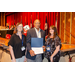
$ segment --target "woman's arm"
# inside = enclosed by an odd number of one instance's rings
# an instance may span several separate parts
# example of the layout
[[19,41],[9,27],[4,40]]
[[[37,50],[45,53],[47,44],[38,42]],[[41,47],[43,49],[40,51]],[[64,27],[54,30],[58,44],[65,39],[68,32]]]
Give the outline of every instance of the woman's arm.
[[56,48],[56,49],[53,54],[52,54],[50,58],[51,62],[53,62],[53,57],[57,54],[60,49],[60,45],[59,44]]
[[13,62],[16,62],[15,56],[14,55],[13,48],[10,44],[9,47],[9,48],[12,59]]
[[24,62],[28,61],[27,60],[26,56],[27,52],[27,48],[26,47],[25,56]]

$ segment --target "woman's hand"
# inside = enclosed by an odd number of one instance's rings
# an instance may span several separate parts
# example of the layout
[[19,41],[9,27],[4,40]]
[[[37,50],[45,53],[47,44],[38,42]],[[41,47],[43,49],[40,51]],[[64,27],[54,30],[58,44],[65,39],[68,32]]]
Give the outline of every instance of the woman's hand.
[[28,61],[27,60],[27,58],[25,56],[24,62]]
[[53,62],[53,56],[51,56],[50,59],[51,62]]
[[16,59],[12,59],[12,62],[16,62]]
[[42,46],[45,53],[46,50],[46,46]]
[[45,48],[47,47],[43,46],[42,45],[43,49],[47,49]]
[[56,47],[56,49],[53,54],[52,54],[50,58],[51,62],[53,62],[53,57],[57,54],[60,49],[60,45]]

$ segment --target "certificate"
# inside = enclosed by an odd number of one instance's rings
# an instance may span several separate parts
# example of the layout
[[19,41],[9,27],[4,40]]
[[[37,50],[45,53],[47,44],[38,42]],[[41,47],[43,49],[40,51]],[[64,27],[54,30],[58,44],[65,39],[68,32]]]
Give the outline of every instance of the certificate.
[[42,54],[43,52],[43,47],[42,49],[43,43],[43,38],[31,38],[31,48],[34,52],[36,54]]
[[35,54],[42,54],[43,52],[43,48],[41,47],[32,47],[32,51],[33,50]]

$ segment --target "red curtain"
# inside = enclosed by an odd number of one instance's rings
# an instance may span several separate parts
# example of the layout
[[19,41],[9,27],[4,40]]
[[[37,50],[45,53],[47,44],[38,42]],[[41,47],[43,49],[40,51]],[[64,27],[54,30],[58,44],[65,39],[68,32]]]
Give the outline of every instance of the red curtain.
[[26,25],[27,23],[30,27],[31,17],[32,14],[32,27],[34,27],[34,23],[33,25],[35,19],[39,19],[41,23],[41,24],[40,28],[44,30],[45,23],[46,17],[47,16],[48,29],[51,25],[55,25],[56,17],[57,15],[57,26],[59,31],[60,18],[60,12],[17,12],[10,14],[10,12],[7,16],[6,14],[6,20],[7,18],[6,23],[8,23],[10,28],[11,25],[14,25],[14,23],[17,24],[17,22],[21,22],[22,19],[22,23],[24,27],[25,23],[26,20]]

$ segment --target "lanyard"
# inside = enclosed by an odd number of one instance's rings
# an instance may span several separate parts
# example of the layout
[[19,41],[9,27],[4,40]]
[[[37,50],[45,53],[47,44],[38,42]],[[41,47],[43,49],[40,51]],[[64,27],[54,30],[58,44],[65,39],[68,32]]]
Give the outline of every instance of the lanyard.
[[22,34],[22,45],[23,47],[24,36]]

